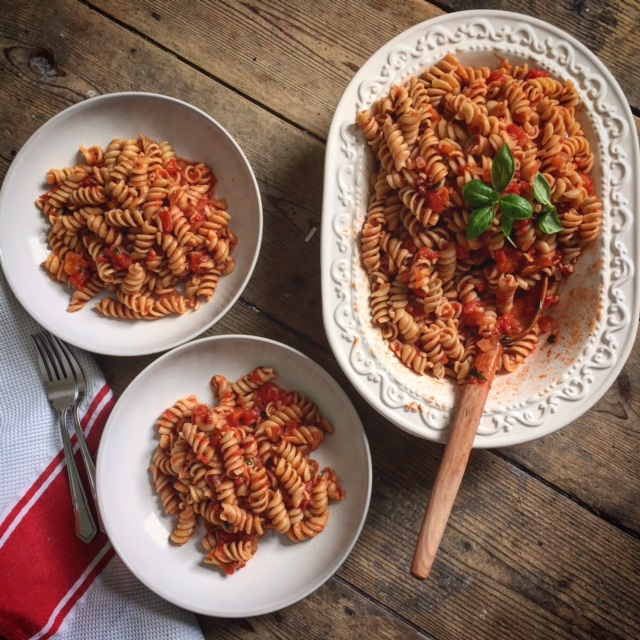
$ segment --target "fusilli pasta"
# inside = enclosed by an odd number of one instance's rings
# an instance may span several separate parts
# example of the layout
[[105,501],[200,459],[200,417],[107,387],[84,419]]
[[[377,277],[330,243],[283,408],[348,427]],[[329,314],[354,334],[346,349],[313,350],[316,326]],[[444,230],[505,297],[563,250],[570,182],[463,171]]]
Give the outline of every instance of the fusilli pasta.
[[212,297],[220,277],[231,273],[236,265],[232,255],[238,240],[228,225],[230,218],[226,201],[216,197],[217,179],[210,166],[178,158],[168,142],[157,143],[140,134],[138,139],[113,139],[104,151],[100,146],[80,147],[84,162],[73,167],[49,170],[46,180],[52,187],[35,202],[47,217],[51,226],[48,236],[51,253],[42,265],[53,279],[67,284],[73,291],[69,312],[76,312],[104,290],[114,294],[96,303],[95,308],[105,316],[128,319],[156,319],[197,309]]
[[346,495],[333,468],[320,469],[318,463],[309,456],[334,429],[312,401],[297,392],[287,392],[272,381],[277,373],[269,367],[258,367],[232,384],[219,374],[212,377],[211,385],[217,404],[213,406],[201,403],[195,396],[184,397],[164,411],[156,423],[160,438],[150,469],[154,484],[166,513],[176,516],[176,525],[169,538],[176,544],[184,544],[192,537],[202,518],[206,531],[202,542],[206,550],[204,563],[216,565],[230,575],[245,565],[257,551],[259,539],[270,529],[285,534],[296,543],[314,537],[325,528],[329,515],[329,500],[343,500]]
[[[575,115],[581,100],[573,83],[554,80],[544,71],[503,61],[497,69],[464,67],[455,55],[449,55],[418,77],[410,77],[355,117],[376,160],[371,180],[371,194],[361,234],[362,263],[369,277],[372,320],[399,359],[415,373],[452,377],[462,384],[472,373],[478,339],[520,337],[504,351],[501,368],[509,373],[521,365],[536,347],[539,334],[551,331],[552,319],[543,316],[532,329],[521,336],[535,309],[543,275],[549,276],[544,310],[558,301],[558,286],[574,271],[574,264],[586,246],[596,240],[604,213],[590,174],[595,157]],[[473,181],[491,184],[495,157],[506,144],[515,168],[511,181],[500,189],[500,204],[509,193],[529,201],[533,215],[527,219],[506,220],[500,206],[487,206],[485,228],[476,235],[469,230],[473,207],[465,198],[465,186]],[[549,186],[549,206],[557,215],[556,232],[545,233],[541,220],[547,210],[536,198],[534,183],[539,179]]]

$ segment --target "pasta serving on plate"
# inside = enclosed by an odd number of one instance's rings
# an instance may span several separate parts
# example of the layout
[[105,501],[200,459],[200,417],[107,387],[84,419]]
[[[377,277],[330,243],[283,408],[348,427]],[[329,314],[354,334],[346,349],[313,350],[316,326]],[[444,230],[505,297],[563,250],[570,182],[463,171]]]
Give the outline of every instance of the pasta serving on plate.
[[96,303],[95,308],[105,316],[130,319],[154,319],[198,309],[201,302],[211,299],[221,276],[231,273],[236,265],[232,254],[238,240],[229,227],[230,218],[226,201],[216,197],[217,178],[209,165],[178,158],[169,142],[157,143],[141,134],[138,139],[113,139],[105,150],[98,146],[80,148],[85,163],[67,168],[49,170],[46,181],[53,187],[37,200],[37,205],[47,217],[51,227],[47,235],[51,252],[43,264],[52,279],[65,283],[73,290],[68,311],[76,312],[104,289],[113,294]]
[[473,376],[479,339],[496,337],[506,343],[500,365],[505,372],[515,371],[535,349],[540,334],[551,331],[552,319],[544,316],[520,336],[537,309],[543,279],[548,282],[543,311],[558,301],[559,284],[571,274],[582,250],[596,239],[604,212],[590,176],[595,158],[575,114],[581,100],[572,82],[560,82],[542,70],[513,65],[505,59],[497,69],[465,67],[454,55],[449,55],[419,77],[411,76],[356,117],[377,163],[371,177],[371,194],[361,236],[362,260],[369,278],[371,318],[400,360],[416,373],[455,377],[461,383]]
[[312,401],[296,392],[287,392],[274,382],[276,371],[262,365],[233,383],[220,375],[212,376],[211,385],[218,404],[214,407],[202,403],[194,396],[185,397],[163,412],[157,423],[160,439],[151,467],[154,484],[167,514],[176,516],[176,525],[170,537],[174,543],[181,545],[191,539],[201,518],[207,530],[202,542],[206,551],[204,561],[218,566],[231,575],[256,554],[259,539],[270,529],[286,535],[295,542],[314,538],[324,530],[329,519],[329,500],[344,500],[345,494],[334,470],[330,467],[320,470],[318,463],[309,456],[334,429]]

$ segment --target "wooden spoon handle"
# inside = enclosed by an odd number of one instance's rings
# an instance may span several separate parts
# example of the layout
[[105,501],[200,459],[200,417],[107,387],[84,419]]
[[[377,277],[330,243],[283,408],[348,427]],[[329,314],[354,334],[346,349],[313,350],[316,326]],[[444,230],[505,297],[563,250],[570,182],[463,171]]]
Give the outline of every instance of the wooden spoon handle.
[[431,571],[448,519],[459,489],[490,388],[502,354],[502,347],[498,345],[477,356],[476,369],[487,381],[479,379],[477,384],[465,384],[461,396],[459,406],[435,481],[419,535],[410,572],[417,579],[426,579]]

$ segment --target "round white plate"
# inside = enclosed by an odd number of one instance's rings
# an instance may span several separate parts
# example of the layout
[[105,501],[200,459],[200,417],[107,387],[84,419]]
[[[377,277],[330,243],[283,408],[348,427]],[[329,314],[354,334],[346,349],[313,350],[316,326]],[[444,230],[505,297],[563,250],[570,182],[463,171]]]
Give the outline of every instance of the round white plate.
[[[337,383],[316,363],[294,349],[270,340],[246,336],[218,336],[194,341],[162,356],[143,371],[129,386],[112,411],[101,440],[97,464],[97,484],[99,505],[107,532],[117,552],[136,576],[156,593],[182,607],[202,614],[223,617],[243,617],[263,614],[283,608],[307,596],[330,578],[350,553],[362,529],[369,505],[372,478],[370,454],[364,430],[354,407]],[[270,532],[261,540],[257,553],[243,568],[230,577],[204,562],[199,540],[204,536],[204,527],[200,527],[190,542],[179,548],[168,540],[175,520],[163,512],[148,469],[158,442],[155,423],[161,412],[182,397],[194,394],[202,401],[213,404],[209,381],[215,373],[234,381],[260,365],[273,367],[279,374],[274,381],[289,391],[296,390],[313,400],[335,429],[312,455],[321,465],[334,468],[346,493],[345,501],[330,504],[330,515],[327,527],[319,537],[297,544],[290,542],[287,537]]]
[[[225,129],[204,112],[184,102],[163,95],[138,93],[120,93],[101,96],[81,102],[61,112],[38,129],[24,145],[11,164],[0,193],[0,260],[9,284],[21,304],[42,326],[68,343],[95,353],[126,356],[154,353],[172,348],[202,333],[223,316],[238,298],[249,280],[258,257],[262,235],[262,206],[257,182],[245,155]],[[40,265],[50,252],[47,243],[48,222],[34,204],[37,198],[49,188],[45,183],[48,169],[72,166],[79,162],[78,146],[106,145],[116,137],[136,137],[141,133],[157,141],[168,140],[180,157],[210,164],[219,181],[216,195],[227,199],[232,220],[230,226],[240,240],[233,255],[237,262],[235,272],[221,278],[212,299],[197,311],[150,322],[106,318],[94,310],[92,301],[77,313],[67,313],[71,290],[60,283],[51,281]]]
[[557,78],[573,81],[582,96],[584,107],[576,114],[590,140],[596,158],[594,176],[606,215],[598,245],[580,259],[577,269],[560,293],[561,300],[552,313],[559,338],[553,348],[543,339],[528,363],[514,374],[495,378],[474,447],[502,447],[538,438],[567,425],[588,410],[614,382],[632,348],[637,329],[640,298],[636,264],[640,264],[640,246],[634,213],[640,209],[639,154],[635,123],[620,87],[605,66],[582,44],[559,29],[534,18],[507,12],[481,10],[451,13],[415,26],[386,44],[362,66],[344,92],[333,118],[326,151],[322,230],[322,290],[324,325],[335,356],[354,386],[375,409],[400,428],[424,438],[444,442],[459,392],[455,383],[414,374],[393,355],[370,320],[368,280],[360,259],[359,232],[365,219],[369,190],[368,179],[373,163],[362,134],[355,124],[356,115],[410,74],[418,74],[452,52],[470,66],[500,66],[499,57],[545,69]]

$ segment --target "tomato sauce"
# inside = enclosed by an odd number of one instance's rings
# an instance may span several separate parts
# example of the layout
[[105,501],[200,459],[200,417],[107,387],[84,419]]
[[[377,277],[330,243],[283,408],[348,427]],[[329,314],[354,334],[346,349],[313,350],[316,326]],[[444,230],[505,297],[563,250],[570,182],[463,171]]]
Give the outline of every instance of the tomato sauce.
[[92,276],[91,269],[89,263],[84,257],[77,253],[70,251],[68,251],[65,256],[63,268],[64,272],[70,276],[69,280],[76,289],[83,289],[89,282]]
[[127,270],[132,263],[132,260],[126,250],[119,246],[113,246],[105,248],[104,255],[109,259],[116,270]]
[[281,402],[281,404],[285,402],[287,395],[284,389],[275,383],[268,382],[259,387],[254,393],[255,399],[255,408],[262,411],[268,404]]

